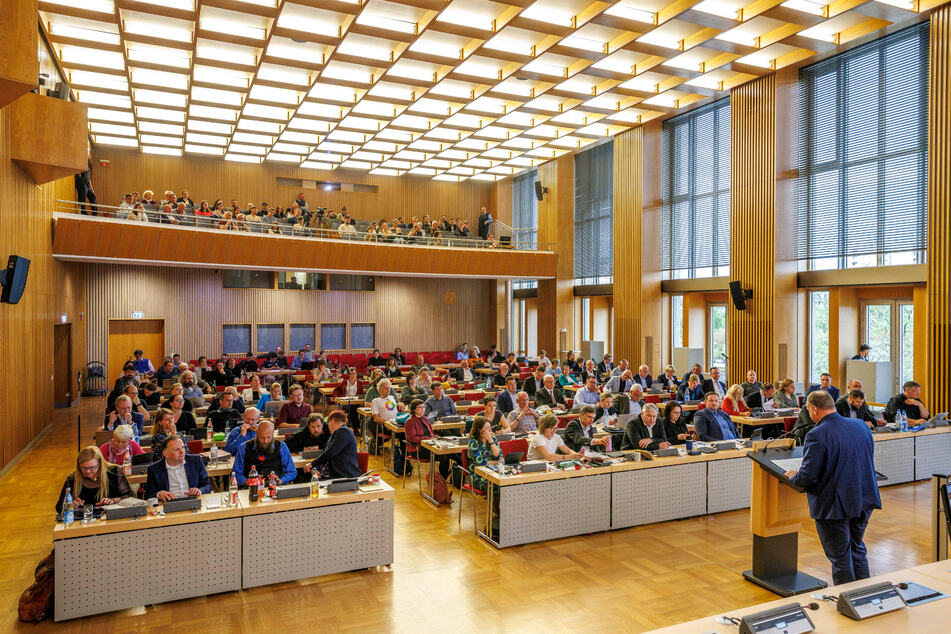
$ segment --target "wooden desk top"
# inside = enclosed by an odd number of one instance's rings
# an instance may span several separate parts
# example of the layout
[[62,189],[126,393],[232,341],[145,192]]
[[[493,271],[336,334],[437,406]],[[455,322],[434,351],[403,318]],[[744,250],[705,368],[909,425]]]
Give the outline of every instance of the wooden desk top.
[[[877,634],[940,632],[948,630],[948,616],[951,612],[951,598],[936,601],[877,616],[863,621],[854,621],[838,613],[834,602],[815,600],[808,593],[737,609],[726,608],[719,613],[684,623],[651,631],[655,634],[698,634],[702,633],[725,634],[735,634],[738,628],[734,625],[721,625],[715,620],[719,615],[742,617],[749,614],[798,602],[804,605],[813,602],[820,603],[817,611],[806,610],[817,632]],[[823,589],[822,593],[834,596],[845,590],[855,589],[879,582],[914,582],[951,595],[951,574],[946,578],[938,578],[922,573],[918,567],[875,576],[869,579]],[[943,562],[947,568],[951,568],[948,562]]]
[[438,455],[447,455],[460,454],[467,449],[467,445],[456,445],[446,446],[442,444],[438,444],[429,439],[422,441],[422,445],[432,453]]
[[[234,457],[228,456],[227,459],[219,460],[218,465],[214,466],[206,465],[207,474],[211,477],[215,477],[226,476],[231,473],[234,461]],[[147,473],[134,474],[127,477],[128,484],[145,484],[147,477]],[[312,461],[305,459],[299,454],[291,454],[295,467],[299,468]]]
[[249,500],[249,494],[247,490],[238,491],[239,502],[242,516],[247,516],[286,511],[321,507],[380,499],[391,499],[395,497],[395,490],[382,480],[379,486],[382,490],[366,492],[359,491],[355,492],[327,493],[322,489],[318,498],[294,498],[252,503]]
[[[453,422],[441,422],[437,421],[431,425],[434,430],[442,430],[465,429],[465,421]],[[383,424],[386,428],[395,433],[404,433],[406,427],[395,424],[395,421],[388,421]]]

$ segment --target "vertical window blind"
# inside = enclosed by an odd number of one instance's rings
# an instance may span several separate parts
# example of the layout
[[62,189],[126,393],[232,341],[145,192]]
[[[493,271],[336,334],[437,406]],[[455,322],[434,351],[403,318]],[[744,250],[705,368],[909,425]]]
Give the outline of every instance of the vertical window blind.
[[674,277],[706,277],[726,274],[729,263],[730,203],[730,115],[729,98],[725,98],[664,122],[662,134],[662,270]]
[[537,170],[531,170],[513,179],[513,219],[512,224],[515,234],[513,238],[518,249],[538,249],[538,226],[537,203],[534,184],[537,177]]
[[574,250],[574,274],[577,284],[591,284],[610,283],[613,278],[613,140],[575,155]]
[[926,236],[927,130],[929,32],[926,21],[800,70],[800,132],[798,234],[797,250],[799,259],[838,258],[925,250]]

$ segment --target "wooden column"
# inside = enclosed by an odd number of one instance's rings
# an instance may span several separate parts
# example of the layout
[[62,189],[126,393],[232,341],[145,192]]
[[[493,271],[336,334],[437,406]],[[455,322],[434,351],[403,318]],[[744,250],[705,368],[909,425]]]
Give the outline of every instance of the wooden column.
[[0,20],[0,93],[0,108],[28,93],[38,85],[39,64],[37,55],[38,45],[38,31],[36,0],[17,0],[13,2],[4,2],[2,10],[4,16]]
[[730,232],[731,280],[739,280],[744,289],[752,289],[754,294],[744,311],[736,310],[731,301],[728,305],[728,354],[729,381],[736,384],[745,380],[746,371],[753,368],[761,379],[773,381],[796,375],[797,351],[795,232],[795,135],[796,71],[780,71],[732,89],[731,94],[731,224]]
[[569,348],[574,336],[573,286],[574,277],[574,155],[567,155],[539,166],[537,179],[549,190],[538,206],[539,243],[552,243],[558,256],[556,279],[538,280],[538,348],[546,350],[550,358],[561,354],[559,331],[566,329]]
[[935,10],[931,15],[930,45],[928,146],[928,223],[926,307],[927,317],[927,332],[925,344],[926,374],[915,378],[924,386],[923,397],[931,412],[947,411],[951,405],[951,7],[946,6]]
[[655,123],[635,128],[614,137],[614,218],[613,222],[614,244],[614,355],[616,359],[626,358],[633,364],[647,363],[656,374],[660,372],[654,367],[660,364],[660,349],[662,341],[662,310],[659,267],[660,225],[658,194],[661,125]]

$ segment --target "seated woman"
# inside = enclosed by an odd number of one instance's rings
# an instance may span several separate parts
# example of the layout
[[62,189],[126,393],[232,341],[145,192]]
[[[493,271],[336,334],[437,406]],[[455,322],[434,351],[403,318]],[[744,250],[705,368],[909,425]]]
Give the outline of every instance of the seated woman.
[[284,441],[288,448],[291,452],[298,453],[307,450],[324,449],[330,437],[329,430],[326,428],[322,414],[316,413],[311,413],[307,419],[307,425],[302,429],[293,435],[286,437]]
[[384,374],[386,378],[402,378],[403,376],[401,372],[395,359],[391,357],[387,362],[385,369]]
[[334,390],[333,398],[352,398],[360,395],[360,389],[357,371],[355,367],[350,367],[344,379]]
[[173,420],[176,430],[186,433],[193,430],[197,427],[196,420],[192,412],[184,410],[185,402],[184,395],[178,394],[171,397],[170,401],[171,409],[173,416]]
[[432,384],[432,380],[430,372],[427,368],[422,368],[419,373],[417,384],[422,388],[430,388]]
[[132,456],[143,454],[145,452],[133,438],[133,428],[129,425],[119,425],[114,431],[112,440],[102,445],[99,449],[106,461],[112,464],[121,465],[127,457],[131,460]]
[[280,383],[276,381],[270,385],[269,393],[262,395],[258,401],[257,408],[261,411],[263,416],[265,413],[265,404],[271,401],[283,401],[284,397],[282,394],[282,388]]
[[558,420],[555,416],[545,415],[538,424],[538,434],[533,436],[529,444],[527,460],[540,460],[553,461],[559,459],[558,453],[563,454],[565,459],[573,459],[581,456],[566,445],[562,437],[556,433]]
[[418,399],[424,401],[428,398],[427,392],[418,386],[418,377],[414,374],[409,374],[406,379],[406,383],[403,387],[400,394],[400,399],[403,404],[410,405],[413,401]]
[[317,382],[327,382],[331,380],[333,376],[333,372],[328,368],[326,362],[322,360],[317,360],[316,366],[312,372],[312,381]]
[[795,384],[793,380],[787,378],[780,383],[777,390],[774,394],[773,399],[774,406],[779,409],[798,408],[799,406],[798,398],[795,393]]
[[561,374],[557,378],[557,383],[559,387],[563,387],[571,385],[576,385],[580,384],[580,380],[574,373],[571,364],[566,362],[561,366],[562,370]]
[[743,387],[737,384],[733,384],[728,390],[722,401],[721,409],[729,415],[734,416],[744,415],[750,413],[750,409],[747,405],[743,396]]
[[470,472],[470,482],[472,487],[485,492],[487,480],[475,473],[476,467],[485,466],[491,461],[504,460],[504,455],[491,430],[490,421],[481,415],[475,417],[469,436],[469,440],[467,448],[468,465]]
[[[202,218],[207,219],[212,217],[214,213],[207,200],[203,200],[199,202],[199,206],[194,212],[197,218]],[[201,224],[198,226],[202,226]]]
[[613,395],[609,392],[602,392],[599,399],[599,405],[596,407],[594,424],[613,424],[618,415],[618,409],[614,406]]
[[98,506],[110,505],[132,495],[131,488],[117,465],[107,462],[98,448],[94,446],[88,446],[78,452],[75,471],[67,476],[55,507],[58,514],[63,511],[63,504],[67,491],[72,493],[74,510],[78,510],[88,504]]
[[252,375],[250,381],[250,387],[243,389],[241,395],[242,401],[246,403],[257,403],[265,393],[262,387],[260,377],[259,375]]
[[412,401],[409,406],[410,417],[405,424],[406,455],[414,452],[421,458],[435,459],[438,464],[439,473],[446,479],[449,474],[451,466],[450,456],[446,455],[433,456],[422,444],[423,440],[435,437],[431,424],[425,416],[425,401],[417,399]]
[[666,436],[669,442],[674,445],[684,444],[687,439],[693,436],[692,432],[688,432],[686,417],[682,416],[683,410],[682,405],[676,401],[672,400],[666,404],[663,413],[663,423],[665,427]]
[[[161,447],[166,437],[176,435],[180,437],[184,435],[177,430],[173,418],[173,411],[163,408],[156,413],[151,432],[151,449],[154,456],[161,456]],[[185,446],[186,453],[188,453],[187,442]]]
[[205,380],[216,386],[225,386],[234,384],[234,375],[226,369],[225,362],[220,360],[215,363],[214,370],[206,374]]

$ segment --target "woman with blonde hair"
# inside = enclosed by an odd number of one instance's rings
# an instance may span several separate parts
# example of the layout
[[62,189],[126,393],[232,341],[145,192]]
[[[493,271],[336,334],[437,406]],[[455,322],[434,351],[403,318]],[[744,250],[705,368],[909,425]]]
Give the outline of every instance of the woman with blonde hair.
[[76,511],[86,505],[102,506],[114,504],[124,498],[131,496],[131,488],[117,465],[107,462],[98,447],[88,446],[78,452],[75,471],[67,476],[61,491],[56,507],[57,514],[63,512],[63,504],[67,491],[71,492],[73,499],[73,506]]
[[750,409],[747,405],[743,396],[743,387],[737,384],[733,384],[727,391],[724,397],[721,405],[721,409],[728,414],[732,416],[740,416],[750,413]]
[[795,383],[792,379],[786,378],[777,385],[777,390],[773,397],[773,401],[775,406],[780,409],[789,408],[799,408],[798,398],[795,393]]

